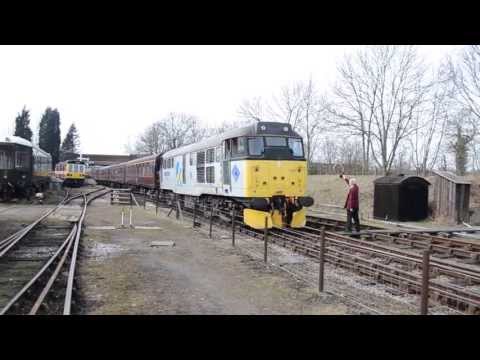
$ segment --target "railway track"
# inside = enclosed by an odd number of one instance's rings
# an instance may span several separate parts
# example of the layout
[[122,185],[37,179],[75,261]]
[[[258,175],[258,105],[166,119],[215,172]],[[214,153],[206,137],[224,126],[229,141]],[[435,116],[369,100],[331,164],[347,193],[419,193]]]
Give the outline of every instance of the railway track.
[[[76,263],[82,226],[88,204],[95,199],[106,194],[111,190],[103,191],[105,187],[87,192],[73,195],[67,194],[59,204],[23,229],[8,237],[0,242],[0,314],[27,314],[31,315],[40,314],[71,314]],[[75,202],[80,202],[81,208],[78,218],[74,221],[60,225],[45,224],[53,214],[65,205]]]
[[[358,236],[349,236],[340,234],[335,231],[344,230],[344,225],[341,221],[328,219],[310,219],[304,229],[270,229],[268,241],[318,260],[320,252],[320,239],[324,231],[325,246],[325,261],[336,267],[345,269],[366,277],[373,283],[386,284],[396,290],[398,294],[420,294],[422,286],[422,250],[429,249],[433,253],[430,265],[429,295],[430,301],[452,308],[463,313],[480,314],[480,265],[477,260],[480,250],[476,244],[464,240],[438,235],[411,233],[407,230],[399,232],[394,236],[386,234],[369,234]],[[197,213],[193,214],[193,203],[185,201],[181,202],[182,214],[191,218],[204,219],[213,224],[231,228],[232,224],[230,211],[212,208],[212,204],[197,207]],[[235,224],[237,231],[255,238],[263,238],[264,234],[263,230],[257,230],[244,226],[241,215],[235,215]],[[172,203],[164,203],[163,206],[172,206]]]

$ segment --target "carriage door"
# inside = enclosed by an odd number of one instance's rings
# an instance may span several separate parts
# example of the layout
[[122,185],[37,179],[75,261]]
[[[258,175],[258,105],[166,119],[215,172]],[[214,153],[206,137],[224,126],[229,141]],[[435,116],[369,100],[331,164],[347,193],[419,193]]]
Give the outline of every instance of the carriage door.
[[223,182],[222,186],[223,190],[223,194],[230,194],[231,192],[231,180],[230,157],[231,151],[230,146],[230,140],[225,140],[223,143],[223,162],[222,171],[223,177],[222,175]]

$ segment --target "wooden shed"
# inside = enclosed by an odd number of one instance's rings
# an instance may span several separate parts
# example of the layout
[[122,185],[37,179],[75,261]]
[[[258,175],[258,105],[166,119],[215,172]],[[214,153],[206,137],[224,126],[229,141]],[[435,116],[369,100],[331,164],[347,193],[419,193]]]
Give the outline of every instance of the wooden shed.
[[449,172],[441,171],[434,171],[435,176],[434,187],[434,211],[435,217],[443,217],[455,223],[469,222],[469,211],[470,189],[471,183],[463,178]]

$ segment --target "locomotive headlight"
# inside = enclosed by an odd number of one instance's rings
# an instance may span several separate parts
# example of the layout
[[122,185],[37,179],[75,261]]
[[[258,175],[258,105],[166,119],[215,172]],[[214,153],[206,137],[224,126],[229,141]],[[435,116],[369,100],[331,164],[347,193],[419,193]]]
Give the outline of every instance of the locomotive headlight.
[[266,126],[263,125],[259,128],[261,128],[261,130],[265,131],[266,130]]
[[288,127],[284,126],[286,127],[283,127],[283,131],[286,132],[288,132]]
[[25,179],[26,177],[25,173],[23,176],[22,174],[22,179]]
[[3,178],[6,179],[8,178],[7,175],[4,175]]

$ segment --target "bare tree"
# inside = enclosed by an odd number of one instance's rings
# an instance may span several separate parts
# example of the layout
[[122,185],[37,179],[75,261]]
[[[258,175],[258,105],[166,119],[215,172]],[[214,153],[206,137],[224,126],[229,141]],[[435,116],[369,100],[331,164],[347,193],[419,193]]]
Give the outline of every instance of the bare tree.
[[196,117],[183,113],[169,113],[166,117],[159,121],[152,124],[141,134],[136,143],[135,150],[140,153],[157,154],[185,145],[196,142],[205,137],[207,133],[208,129],[202,126]]
[[325,163],[330,164],[334,164],[338,162],[339,158],[340,147],[337,144],[337,142],[327,137],[321,143],[320,149],[321,153],[321,158]]
[[156,122],[148,127],[139,137],[136,142],[135,147],[135,152],[142,154],[157,154],[162,153],[165,149],[165,143],[162,142],[162,135],[161,126],[160,122]]
[[303,87],[303,91],[301,101],[302,117],[297,129],[303,137],[305,148],[305,153],[308,163],[312,162],[315,154],[317,151],[320,144],[321,134],[321,130],[322,130],[326,120],[327,114],[325,102],[325,98],[318,95],[311,78]]
[[355,57],[347,57],[339,67],[340,82],[334,87],[335,103],[328,108],[335,116],[337,126],[347,129],[350,133],[361,137],[364,169],[368,169],[371,155],[376,164],[381,168],[384,174],[389,174],[400,143],[412,133],[412,120],[425,99],[429,86],[424,77],[425,69],[414,46],[374,46],[358,52]]
[[465,47],[461,55],[461,59],[455,64],[451,58],[449,62],[450,75],[457,90],[457,98],[460,103],[480,120],[480,45],[471,45],[466,47]]
[[338,157],[338,161],[342,164],[345,172],[351,174],[357,173],[362,170],[362,147],[360,141],[342,141],[338,151],[339,153]]
[[277,106],[272,111],[274,118],[281,122],[285,122],[291,125],[293,130],[297,130],[301,126],[304,115],[304,108],[303,103],[305,88],[305,83],[300,82],[290,86],[286,86],[282,88],[279,96],[274,98],[274,104]]
[[238,110],[238,115],[242,118],[249,121],[263,121],[268,120],[268,115],[269,107],[264,100],[260,97],[256,97],[250,100],[246,100],[243,102]]
[[448,86],[437,80],[432,88],[432,91],[427,100],[424,107],[416,113],[412,120],[413,129],[413,133],[408,139],[411,149],[411,161],[418,175],[426,176],[429,169],[433,169],[436,165],[439,158],[439,154],[444,140],[449,118],[449,110],[451,103],[450,92]]
[[448,62],[448,75],[454,86],[455,93],[452,97],[457,103],[461,110],[456,113],[456,117],[452,119],[451,134],[453,139],[451,143],[451,148],[455,155],[456,170],[458,174],[463,174],[467,171],[468,156],[470,151],[472,155],[472,167],[474,171],[479,166],[478,141],[478,130],[480,126],[480,45],[471,45],[465,47],[462,51],[459,57],[454,60],[451,57]]

